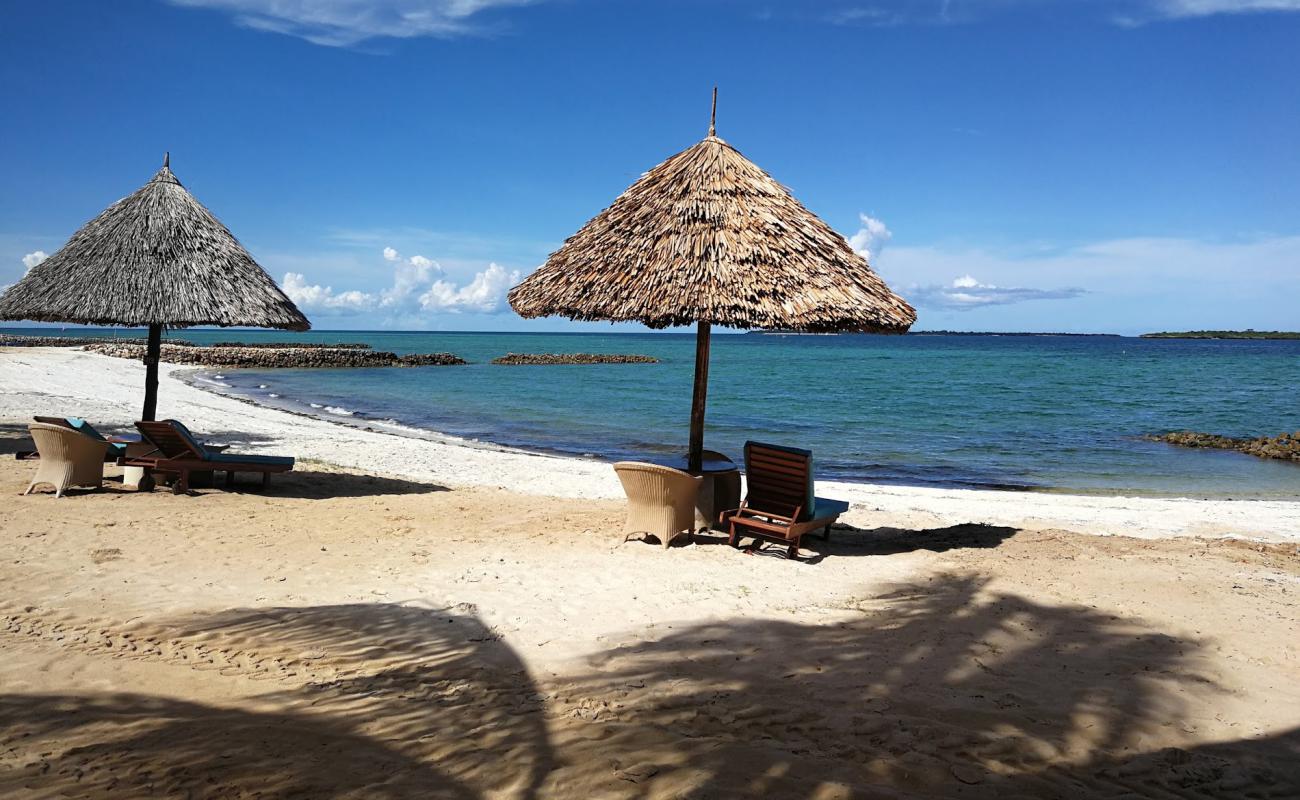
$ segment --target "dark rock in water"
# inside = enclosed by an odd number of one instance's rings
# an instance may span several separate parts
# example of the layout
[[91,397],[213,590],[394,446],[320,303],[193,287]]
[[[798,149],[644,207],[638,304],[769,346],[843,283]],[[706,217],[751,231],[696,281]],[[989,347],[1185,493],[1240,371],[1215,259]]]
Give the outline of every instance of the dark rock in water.
[[[215,367],[272,368],[335,368],[401,366],[456,365],[468,363],[457,356],[447,353],[416,354],[399,356],[391,352],[357,348],[305,347],[284,347],[278,348],[234,346],[212,347],[175,346],[165,343],[161,349],[161,360],[167,363]],[[85,345],[86,351],[128,359],[142,359],[145,352],[145,345],[138,343],[101,342]]]
[[1212,434],[1187,431],[1180,431],[1157,435],[1149,435],[1142,438],[1183,447],[1225,449],[1235,450],[1259,457],[1295,461],[1300,462],[1300,431],[1285,433],[1272,437],[1265,436],[1250,439],[1230,437]]
[[505,356],[493,359],[490,364],[499,365],[558,365],[593,364],[658,363],[658,359],[651,356],[626,354],[589,354],[585,353],[557,354],[546,353],[540,354],[528,354],[510,353]]
[[[462,365],[468,362],[450,353],[428,353],[426,354],[410,354],[396,357],[399,366],[424,366],[433,365],[437,366],[452,365]],[[385,355],[391,356],[394,354],[386,353]]]
[[[0,346],[11,347],[79,347],[91,344],[114,343],[145,345],[146,340],[142,338],[69,337],[30,336],[17,334],[10,335],[0,335]],[[170,339],[165,343],[178,346],[191,346],[190,341]]]
[[207,346],[215,348],[248,348],[271,349],[351,349],[366,350],[371,349],[371,345],[364,343],[324,343],[306,342],[302,343],[284,342],[259,342],[251,343],[229,342],[218,342]]

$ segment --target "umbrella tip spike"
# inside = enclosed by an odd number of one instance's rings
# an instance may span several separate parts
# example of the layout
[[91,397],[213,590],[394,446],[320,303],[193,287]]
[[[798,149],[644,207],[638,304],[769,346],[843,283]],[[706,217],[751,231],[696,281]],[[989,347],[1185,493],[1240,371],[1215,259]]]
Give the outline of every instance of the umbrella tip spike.
[[169,168],[169,151],[165,151],[163,163],[163,168]]
[[709,136],[712,137],[716,135],[715,133],[717,100],[717,87],[716,84],[713,88],[712,97],[712,106],[709,130]]

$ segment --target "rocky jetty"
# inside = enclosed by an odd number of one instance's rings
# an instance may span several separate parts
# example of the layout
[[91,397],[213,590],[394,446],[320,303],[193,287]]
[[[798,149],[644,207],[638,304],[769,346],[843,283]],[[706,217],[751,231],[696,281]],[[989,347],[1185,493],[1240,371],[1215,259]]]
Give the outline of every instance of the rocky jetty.
[[[0,335],[0,346],[13,347],[78,347],[91,344],[112,343],[137,344],[141,346],[145,345],[145,340],[141,338],[68,337],[32,336],[14,334],[10,335]],[[180,346],[190,346],[191,342],[180,340],[169,340],[168,343]]]
[[1180,431],[1163,434],[1146,436],[1146,439],[1184,447],[1224,449],[1235,450],[1259,457],[1295,461],[1300,463],[1300,430],[1293,433],[1283,433],[1273,437],[1266,436],[1254,438],[1236,438],[1212,434],[1188,431]]
[[658,363],[658,359],[650,356],[629,354],[594,354],[582,353],[560,354],[547,353],[537,354],[508,353],[507,355],[491,360],[492,365],[550,365]]
[[231,342],[218,342],[207,346],[215,348],[293,349],[343,349],[366,350],[371,349],[371,345],[364,343],[317,343],[305,342],[301,343],[287,342],[259,342],[253,343]]
[[[398,366],[462,365],[468,362],[450,353],[413,354],[400,356],[388,351],[376,351],[364,348],[300,347],[296,346],[276,348],[235,346],[207,347],[164,344],[161,349],[161,360],[168,363],[211,367],[276,368],[336,368]],[[128,359],[143,359],[145,346],[139,343],[110,342],[99,341],[86,345],[83,350]]]

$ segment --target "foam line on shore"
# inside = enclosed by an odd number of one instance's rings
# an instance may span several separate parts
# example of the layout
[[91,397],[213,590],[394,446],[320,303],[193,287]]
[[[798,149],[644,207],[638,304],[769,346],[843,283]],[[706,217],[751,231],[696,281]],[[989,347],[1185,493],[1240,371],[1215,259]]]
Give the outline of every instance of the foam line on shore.
[[[431,437],[387,430],[375,420],[323,419],[196,387],[185,382],[182,367],[163,364],[158,415],[181,419],[206,437],[247,453],[285,453],[367,472],[451,486],[489,486],[529,494],[579,498],[620,498],[623,492],[609,464],[595,460],[520,451],[445,436]],[[852,501],[853,509],[844,521],[866,528],[883,527],[931,528],[973,522],[1035,529],[1058,528],[1087,533],[1118,534],[1150,538],[1174,536],[1233,536],[1281,541],[1300,541],[1300,502],[1281,500],[1202,500],[1000,492],[991,490],[943,489],[822,481],[818,492]],[[143,397],[144,367],[136,362],[61,348],[0,348],[0,419],[13,426],[24,424],[35,414],[77,414],[109,430],[129,430]]]

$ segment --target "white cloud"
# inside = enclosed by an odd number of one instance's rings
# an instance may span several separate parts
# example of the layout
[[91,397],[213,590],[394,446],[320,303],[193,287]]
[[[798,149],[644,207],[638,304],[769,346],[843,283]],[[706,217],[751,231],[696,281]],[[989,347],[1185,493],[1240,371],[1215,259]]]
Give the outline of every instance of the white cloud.
[[232,15],[237,24],[251,29],[293,36],[323,46],[347,47],[375,38],[453,37],[478,32],[483,28],[471,18],[494,8],[526,5],[537,0],[169,0],[176,5],[225,11]]
[[492,313],[505,309],[504,298],[509,288],[521,280],[520,271],[508,271],[493,262],[462,286],[443,278],[444,271],[436,261],[418,254],[404,259],[393,247],[385,247],[382,252],[384,260],[393,265],[391,286],[377,291],[335,291],[331,286],[309,283],[303,273],[291,271],[285,273],[282,287],[288,296],[305,311],[329,315],[354,315],[373,312],[390,321],[414,319],[432,312],[469,312]]
[[22,262],[29,272],[34,267],[41,263],[49,257],[47,253],[41,250],[36,251],[26,254],[22,258]]
[[422,309],[448,311],[459,313],[464,311],[490,313],[503,309],[505,296],[510,287],[520,282],[522,275],[518,270],[508,272],[496,263],[491,263],[487,269],[479,273],[467,284],[458,288],[447,281],[436,281],[420,299]]
[[[394,279],[392,287],[380,292],[380,305],[386,308],[402,308],[424,286],[430,283],[435,276],[442,274],[442,269],[436,262],[421,255],[416,255],[402,261],[394,249],[388,246],[384,251],[385,260],[394,261],[398,264],[394,269]],[[388,256],[390,251],[395,256],[391,260]]]
[[905,25],[947,25],[972,23],[991,17],[1021,10],[1038,11],[1077,8],[1125,26],[1138,26],[1149,22],[1231,14],[1300,11],[1300,0],[1049,0],[929,0],[874,0],[868,3],[844,4],[820,15],[823,21],[839,26],[886,27]]
[[861,212],[859,215],[862,228],[848,239],[852,248],[871,264],[874,256],[878,255],[888,241],[892,238],[892,234],[884,222]]
[[1151,4],[1153,11],[1166,18],[1196,17],[1223,14],[1274,12],[1300,12],[1300,0],[1155,0]]
[[1078,288],[1052,289],[1040,289],[1004,287],[982,283],[971,275],[967,274],[955,279],[947,285],[914,286],[903,292],[907,299],[919,306],[955,310],[966,310],[993,305],[1005,305],[1032,300],[1069,299],[1085,294],[1085,290]]
[[[1066,246],[1044,244],[996,248],[946,244],[910,245],[894,242],[873,267],[898,293],[924,310],[917,329],[960,325],[999,330],[1069,330],[1135,332],[1165,329],[1220,328],[1293,329],[1297,323],[1294,303],[1296,276],[1300,274],[1300,236],[1257,235],[1214,239],[1139,237],[1103,240]],[[1058,303],[1019,302],[1032,299],[1062,299],[1073,296],[1067,311]],[[1020,287],[1053,295],[1006,293]],[[1010,302],[989,303],[992,298]]]
[[282,288],[287,296],[304,311],[347,311],[354,312],[367,310],[374,307],[374,295],[353,290],[337,293],[330,287],[317,284],[308,284],[304,274],[287,271],[282,282]]

